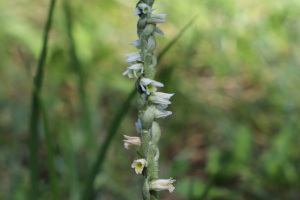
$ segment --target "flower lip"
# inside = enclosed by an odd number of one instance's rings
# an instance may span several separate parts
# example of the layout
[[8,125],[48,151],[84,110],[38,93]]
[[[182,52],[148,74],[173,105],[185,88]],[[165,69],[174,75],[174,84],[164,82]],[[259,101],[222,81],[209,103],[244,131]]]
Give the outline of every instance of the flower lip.
[[144,159],[137,159],[139,160],[134,160],[134,161],[131,166],[131,168],[134,168],[136,173],[137,174],[141,174],[145,166],[146,168],[148,164],[148,162]]

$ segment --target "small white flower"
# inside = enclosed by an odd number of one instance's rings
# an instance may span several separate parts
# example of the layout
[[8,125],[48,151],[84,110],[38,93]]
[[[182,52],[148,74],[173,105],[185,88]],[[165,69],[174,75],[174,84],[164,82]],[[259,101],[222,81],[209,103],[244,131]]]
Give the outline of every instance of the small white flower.
[[161,83],[151,79],[147,78],[142,78],[140,81],[140,85],[143,91],[146,91],[149,96],[150,92],[156,92],[157,88],[155,87],[161,87],[165,86]]
[[143,169],[146,165],[146,168],[148,164],[146,160],[144,159],[137,159],[139,160],[134,160],[133,164],[132,162],[131,168],[135,168],[136,175],[137,174],[141,174],[143,170]]
[[142,9],[142,11],[144,14],[151,13],[152,12],[152,8],[148,5],[144,3],[140,3],[139,5],[138,3],[138,7],[141,11]]
[[155,112],[156,118],[164,118],[172,114],[172,112],[171,111],[167,111],[162,109],[158,109],[156,106]]
[[148,21],[146,22],[150,23],[154,23],[154,24],[158,23],[162,23],[166,22],[165,17],[168,15],[166,14],[151,14],[151,15]]
[[164,190],[168,189],[171,194],[174,191],[175,187],[174,188],[173,183],[177,180],[175,180],[171,178],[169,179],[159,179],[155,181],[151,182],[150,186],[151,190],[159,191]]
[[132,137],[125,135],[124,134],[125,140],[123,140],[124,142],[124,147],[127,149],[129,149],[129,147],[134,145],[141,146],[141,141],[140,137]]
[[175,93],[171,94],[160,92],[155,92],[155,95],[165,99],[168,99],[169,100],[174,94]]
[[131,45],[136,47],[138,49],[142,48],[141,47],[140,40],[137,40],[133,42],[132,41]]
[[142,61],[141,53],[140,52],[136,52],[134,53],[128,54],[124,54],[129,58],[125,61],[131,64],[138,61]]
[[137,6],[136,8],[133,16],[135,17],[140,14],[141,14],[141,12],[139,8]]
[[127,68],[127,69],[134,70],[134,71],[143,73],[143,64],[141,63],[137,63],[139,64],[135,64]]
[[136,131],[139,133],[143,132],[142,131],[142,126],[141,121],[139,118],[138,121],[135,123],[136,127]]
[[149,98],[149,100],[157,104],[171,104],[171,102],[169,100],[174,94],[175,93],[171,94],[159,92],[154,92]]
[[154,31],[154,34],[163,35],[164,35],[163,31],[158,27],[156,27]]
[[130,69],[126,68],[128,69],[121,75],[128,75],[129,78],[135,78],[136,77],[137,78],[136,72],[134,70]]

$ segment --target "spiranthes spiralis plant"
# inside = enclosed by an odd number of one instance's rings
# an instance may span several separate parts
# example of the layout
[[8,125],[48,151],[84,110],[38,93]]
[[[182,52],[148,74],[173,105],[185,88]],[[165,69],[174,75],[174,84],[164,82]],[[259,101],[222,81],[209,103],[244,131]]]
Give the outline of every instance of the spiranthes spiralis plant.
[[134,46],[140,51],[134,53],[124,54],[129,58],[125,61],[131,65],[123,74],[128,76],[130,78],[136,78],[136,88],[140,95],[137,103],[138,109],[138,119],[136,123],[136,130],[140,137],[133,137],[125,135],[124,145],[127,149],[131,146],[140,146],[137,155],[137,159],[133,161],[133,163],[131,167],[135,169],[136,174],[142,174],[144,178],[144,182],[142,190],[144,200],[158,200],[157,191],[164,190],[168,190],[172,193],[175,188],[172,184],[176,181],[171,178],[169,179],[159,179],[158,176],[159,166],[158,162],[159,156],[159,151],[158,144],[161,134],[160,126],[156,121],[157,118],[165,118],[173,113],[165,110],[170,103],[171,105],[170,98],[175,94],[170,94],[161,92],[157,92],[157,88],[165,86],[163,84],[154,80],[155,72],[156,72],[157,58],[154,53],[156,46],[155,34],[164,35],[163,31],[157,27],[157,24],[166,22],[166,14],[152,14],[154,0],[140,0],[136,5],[134,15],[134,17],[139,16],[139,19],[137,25],[137,32],[139,39],[130,44]]

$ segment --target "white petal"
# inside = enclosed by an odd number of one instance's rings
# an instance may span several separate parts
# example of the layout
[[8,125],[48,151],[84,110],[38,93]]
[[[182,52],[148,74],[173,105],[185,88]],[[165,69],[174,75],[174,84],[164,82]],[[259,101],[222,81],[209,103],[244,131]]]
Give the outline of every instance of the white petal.
[[136,70],[141,70],[143,66],[143,64],[139,63],[140,64],[135,64],[127,68],[127,69]]
[[137,40],[133,42],[132,41],[131,45],[134,46],[138,49],[142,48],[141,47],[140,42],[140,40]]
[[151,14],[151,15],[148,21],[146,22],[151,23],[162,23],[166,22],[165,17],[168,15],[166,14]]
[[139,5],[138,3],[138,8],[142,10],[143,10],[144,15],[145,14],[150,13],[152,12],[152,8],[148,5],[144,3],[140,3]]
[[149,97],[150,101],[151,101],[157,104],[171,104],[171,102],[170,101],[165,99],[158,96],[153,95]]
[[167,99],[169,100],[174,94],[175,93],[171,94],[160,92],[155,92],[155,94],[153,95],[158,96],[162,98]]
[[137,6],[136,8],[133,16],[135,17],[140,14],[141,14],[141,12]]
[[129,54],[125,54],[128,58],[126,61],[126,62],[131,63],[138,61],[142,61],[141,54],[140,52],[136,52],[134,53]]
[[156,118],[162,118],[163,116],[163,118],[168,116],[172,114],[172,112],[170,111],[163,110],[157,109],[155,110]]

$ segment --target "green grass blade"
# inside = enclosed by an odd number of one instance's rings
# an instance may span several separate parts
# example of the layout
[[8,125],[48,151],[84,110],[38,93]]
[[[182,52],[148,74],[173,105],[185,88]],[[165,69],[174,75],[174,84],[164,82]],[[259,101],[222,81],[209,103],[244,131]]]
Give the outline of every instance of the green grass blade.
[[186,29],[187,31],[189,27],[193,24],[195,20],[198,15],[194,16],[180,31],[173,39],[162,51],[158,56],[159,57],[157,57],[159,61],[163,55],[164,56],[167,51],[172,47],[183,34],[185,31],[186,33]]
[[43,45],[38,63],[37,72],[34,78],[34,90],[32,96],[31,114],[30,119],[30,136],[29,140],[30,158],[29,160],[30,164],[30,182],[31,180],[30,187],[30,198],[28,198],[32,200],[36,200],[39,198],[38,185],[38,135],[39,111],[40,113],[39,106],[38,95],[40,92],[42,85],[44,69],[44,65],[46,57],[47,49],[48,36],[51,25],[52,19],[53,9],[54,11],[55,0],[51,0],[47,21],[45,26],[44,33]]
[[54,161],[54,150],[53,145],[52,136],[50,132],[47,115],[46,109],[43,102],[42,98],[39,95],[39,104],[41,111],[45,134],[45,141],[47,153],[47,165],[49,173],[50,179],[51,191],[52,199],[55,200],[59,199],[58,185]]
[[[136,89],[134,87],[133,89],[127,98],[126,102],[125,103],[120,109],[114,118],[114,119],[111,125],[108,133],[98,153],[97,159],[93,165],[85,185],[82,196],[81,200],[89,200],[92,194],[93,190],[93,183],[97,174],[100,172],[103,162],[105,158],[106,152],[112,140],[116,133],[121,122],[129,108],[130,104],[136,93]],[[160,60],[165,54],[176,42],[183,34],[192,24],[193,23],[196,16],[178,33],[178,34],[163,50],[158,56],[158,60]]]
[[131,101],[135,95],[137,90],[133,90],[128,97],[126,101],[114,118],[107,135],[100,149],[97,159],[92,168],[89,175],[84,188],[83,194],[81,199],[83,200],[87,200],[91,197],[93,190],[93,183],[97,174],[100,172],[103,162],[105,158],[106,152],[115,134],[116,133],[121,122],[128,110],[130,106]]
[[90,115],[88,102],[86,96],[86,89],[85,91],[86,82],[85,75],[80,61],[77,54],[76,47],[73,35],[73,30],[71,14],[71,9],[68,1],[64,1],[64,12],[66,20],[67,35],[68,35],[70,46],[70,57],[72,62],[71,64],[74,68],[75,72],[77,73],[78,79],[78,87],[80,98],[81,105],[81,109],[83,113],[82,121],[83,123],[83,127],[87,134],[88,141],[86,141],[88,145],[95,144],[95,140],[92,136],[93,132],[92,127]]

